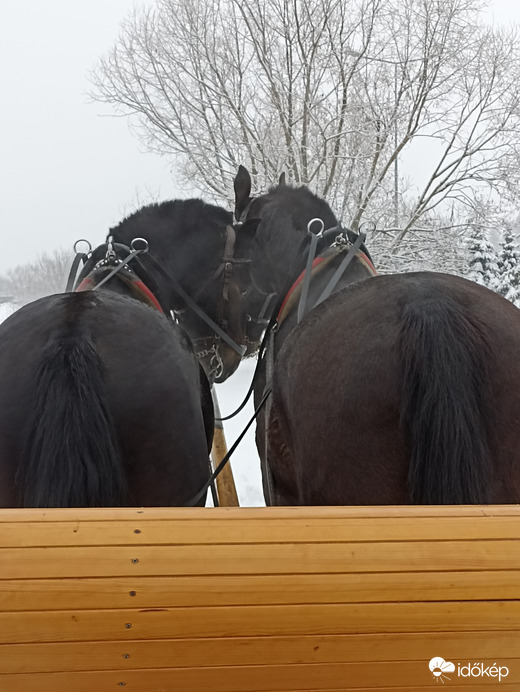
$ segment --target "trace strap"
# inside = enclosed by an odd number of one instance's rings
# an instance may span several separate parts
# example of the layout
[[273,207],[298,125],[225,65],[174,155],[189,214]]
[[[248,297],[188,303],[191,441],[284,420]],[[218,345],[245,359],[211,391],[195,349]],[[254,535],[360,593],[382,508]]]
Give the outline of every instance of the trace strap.
[[265,391],[265,392],[263,397],[251,418],[242,432],[210,477],[201,490],[190,500],[182,506],[188,507],[195,506],[200,499],[204,496],[210,486],[215,480],[226,464],[245,435],[247,431],[257,417],[271,392],[271,387]]

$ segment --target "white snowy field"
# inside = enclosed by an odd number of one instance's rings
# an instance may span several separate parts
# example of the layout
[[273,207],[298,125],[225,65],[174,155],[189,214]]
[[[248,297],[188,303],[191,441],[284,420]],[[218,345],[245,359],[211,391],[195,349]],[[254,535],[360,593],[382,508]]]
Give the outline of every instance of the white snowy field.
[[[265,505],[261,485],[260,465],[254,438],[255,424],[253,423],[246,435],[233,455],[231,462],[233,472],[241,506],[261,506]],[[231,413],[239,406],[248,390],[253,374],[257,359],[247,359],[227,382],[216,386],[216,391],[222,416]],[[251,399],[247,405],[235,418],[224,422],[224,428],[228,449],[234,443],[253,414],[253,405]],[[4,320],[15,310],[14,306],[8,303],[0,304],[0,323]]]

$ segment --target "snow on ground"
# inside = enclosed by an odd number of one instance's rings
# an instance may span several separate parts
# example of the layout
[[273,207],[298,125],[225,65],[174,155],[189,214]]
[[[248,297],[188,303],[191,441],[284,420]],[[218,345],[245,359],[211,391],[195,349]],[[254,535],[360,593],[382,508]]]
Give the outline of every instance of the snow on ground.
[[[253,423],[233,455],[231,461],[233,473],[239,499],[240,506],[264,506],[265,502],[263,496],[261,480],[260,464],[255,442],[255,423]],[[256,364],[256,358],[249,358],[242,362],[238,370],[224,383],[215,385],[221,413],[223,417],[232,412],[241,404],[248,390]],[[224,422],[224,428],[228,449],[231,447],[253,415],[254,410],[252,398],[245,407],[235,418]]]

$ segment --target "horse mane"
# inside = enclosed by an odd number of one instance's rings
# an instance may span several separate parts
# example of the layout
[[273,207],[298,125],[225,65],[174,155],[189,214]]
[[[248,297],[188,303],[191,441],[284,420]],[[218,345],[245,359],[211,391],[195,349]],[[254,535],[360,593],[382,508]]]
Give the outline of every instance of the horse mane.
[[[258,276],[272,277],[278,291],[284,291],[288,289],[286,285],[288,280],[292,283],[303,267],[304,249],[308,245],[307,226],[310,219],[322,218],[325,230],[336,226],[338,222],[327,202],[316,195],[305,186],[295,187],[287,185],[279,185],[269,189],[268,192],[253,199],[251,210],[252,219],[261,219],[254,233],[251,254],[257,256]],[[313,233],[318,230],[314,226]]]
[[181,230],[183,234],[192,235],[202,228],[216,234],[216,230],[221,230],[233,223],[233,214],[220,206],[207,203],[197,198],[183,199],[171,200],[146,205],[126,217],[109,231],[119,240],[130,240],[143,232],[148,240],[152,238],[162,236],[174,227]]
[[270,188],[264,197],[266,206],[276,206],[279,212],[290,214],[293,220],[293,224],[296,230],[303,232],[307,232],[307,223],[310,218],[319,218],[323,220],[326,229],[335,226],[338,222],[337,218],[328,204],[324,199],[319,197],[306,186],[277,185]]

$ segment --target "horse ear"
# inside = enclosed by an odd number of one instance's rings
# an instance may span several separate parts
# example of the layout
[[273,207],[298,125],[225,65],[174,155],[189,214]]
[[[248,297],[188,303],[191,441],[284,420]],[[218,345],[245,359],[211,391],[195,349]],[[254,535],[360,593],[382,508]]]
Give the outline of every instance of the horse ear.
[[279,186],[286,186],[286,176],[285,172],[282,172],[279,178]]
[[251,178],[249,172],[244,166],[240,165],[236,176],[234,180],[235,202],[235,216],[238,220],[246,207],[249,201],[251,190]]

